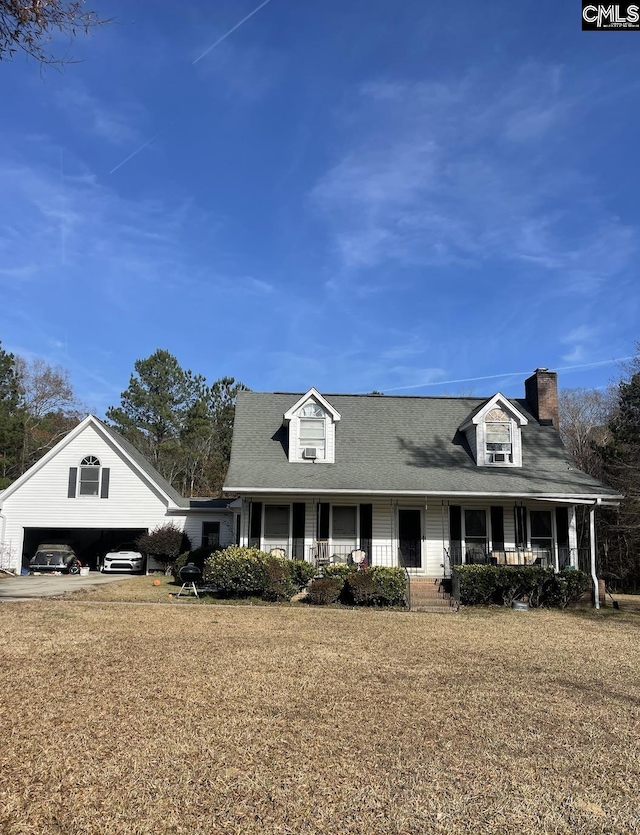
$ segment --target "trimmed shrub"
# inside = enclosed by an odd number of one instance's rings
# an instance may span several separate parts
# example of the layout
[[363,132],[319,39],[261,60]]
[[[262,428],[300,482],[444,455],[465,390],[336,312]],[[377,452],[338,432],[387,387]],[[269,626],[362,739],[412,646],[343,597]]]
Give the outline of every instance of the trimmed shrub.
[[496,566],[463,565],[454,567],[454,571],[459,578],[460,586],[460,602],[465,605],[474,605],[485,604],[493,601],[497,594],[500,569]]
[[564,569],[557,575],[555,575],[555,585],[552,590],[553,600],[549,605],[556,605],[563,609],[572,603],[577,602],[582,595],[592,587],[592,581],[591,577],[582,571],[570,569]]
[[344,580],[345,581],[347,577],[357,571],[358,571],[358,567],[356,565],[344,563],[335,563],[323,567],[322,572],[322,577],[337,578]]
[[299,560],[290,560],[264,553],[258,549],[236,546],[230,546],[224,550],[212,553],[204,562],[203,581],[215,589],[220,596],[235,597],[260,596],[267,601],[280,601],[289,600],[300,590],[306,586],[315,573],[315,568],[309,563]]
[[187,551],[181,554],[172,565],[172,573],[176,581],[179,577],[179,573],[181,568],[188,563],[193,563],[204,573],[205,562],[214,552],[222,550],[222,546],[202,546],[192,551]]
[[314,577],[316,573],[315,566],[304,560],[292,560],[286,561],[290,568],[292,581],[297,591],[300,591],[307,586]]
[[263,600],[273,602],[282,602],[291,600],[297,590],[293,582],[293,573],[290,568],[290,563],[281,558],[273,557],[267,557],[264,563],[264,585],[261,596]]
[[328,605],[337,602],[340,596],[344,586],[344,582],[341,578],[324,577],[313,580],[308,591],[307,600],[314,605]]
[[486,566],[465,565],[455,567],[454,571],[460,582],[460,602],[465,605],[475,605],[493,602],[510,606],[515,599],[526,599],[532,607],[558,606],[564,608],[570,603],[578,599],[590,586],[591,582],[589,577],[581,571],[566,569],[557,574],[550,568],[543,568],[539,566]]
[[406,576],[402,568],[374,566],[367,570],[371,573],[375,582],[379,589],[381,597],[380,605],[403,605],[405,600],[406,586]]
[[205,565],[203,579],[206,584],[216,588],[219,594],[229,597],[240,596],[260,596],[264,591],[266,579],[266,571],[265,567],[267,555],[255,548],[248,548],[233,545],[222,551],[214,553],[205,561]]
[[380,606],[399,605],[403,604],[406,585],[406,579],[402,569],[377,566],[359,571],[348,575],[346,579],[346,597],[356,605],[376,605]]
[[135,541],[137,548],[147,557],[151,557],[165,566],[165,574],[170,574],[172,566],[176,561],[181,553],[191,550],[191,542],[185,532],[174,523],[168,523],[140,536]]
[[379,587],[369,570],[354,573],[348,576],[346,582],[345,595],[348,601],[356,605],[376,605],[379,601]]

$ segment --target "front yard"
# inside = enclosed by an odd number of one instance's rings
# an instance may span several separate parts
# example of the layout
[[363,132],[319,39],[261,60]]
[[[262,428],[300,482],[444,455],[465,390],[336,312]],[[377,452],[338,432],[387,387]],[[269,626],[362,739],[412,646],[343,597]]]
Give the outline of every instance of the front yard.
[[[324,610],[304,606],[184,605],[167,597],[178,589],[151,586],[150,578],[139,578],[67,600],[0,605],[2,635],[0,690],[3,744],[0,748],[0,831],[10,834],[114,835],[252,833],[389,833],[409,835],[433,833],[628,833],[640,827],[637,796],[640,783],[640,615],[622,612],[603,616],[545,611],[473,610],[454,616],[361,610]],[[121,586],[131,598],[154,595],[167,606],[117,605],[99,601]]]

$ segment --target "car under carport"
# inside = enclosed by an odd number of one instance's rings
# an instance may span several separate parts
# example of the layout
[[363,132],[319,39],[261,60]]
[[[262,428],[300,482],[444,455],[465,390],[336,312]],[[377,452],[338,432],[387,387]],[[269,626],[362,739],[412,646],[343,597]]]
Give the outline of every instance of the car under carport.
[[81,564],[93,570],[99,569],[104,555],[124,542],[134,542],[137,537],[147,530],[140,528],[38,528],[24,528],[23,566],[28,567],[29,561],[41,543],[63,543],[72,545]]

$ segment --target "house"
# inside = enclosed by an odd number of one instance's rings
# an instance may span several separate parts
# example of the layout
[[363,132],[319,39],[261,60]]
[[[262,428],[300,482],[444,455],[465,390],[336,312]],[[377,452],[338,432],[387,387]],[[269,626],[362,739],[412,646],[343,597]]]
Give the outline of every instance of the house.
[[303,394],[241,392],[238,396],[230,465],[224,490],[242,497],[239,542],[266,550],[281,549],[289,556],[324,563],[365,557],[370,565],[403,566],[409,576],[448,578],[454,565],[463,563],[536,564],[561,568],[569,564],[595,574],[595,544],[584,553],[577,548],[576,506],[587,505],[592,515],[597,505],[618,502],[617,493],[576,468],[568,456],[558,434],[557,374],[540,368],[526,381],[523,399],[507,398],[499,392],[489,397],[412,397],[322,394],[313,388]]
[[102,555],[119,544],[132,541],[140,534],[171,521],[187,533],[194,548],[207,543],[226,545],[236,540],[240,504],[230,499],[183,498],[128,441],[96,417],[89,415],[33,466],[0,494],[0,560],[2,567],[17,571],[26,564],[41,542],[62,541],[72,543],[82,563],[96,569]]

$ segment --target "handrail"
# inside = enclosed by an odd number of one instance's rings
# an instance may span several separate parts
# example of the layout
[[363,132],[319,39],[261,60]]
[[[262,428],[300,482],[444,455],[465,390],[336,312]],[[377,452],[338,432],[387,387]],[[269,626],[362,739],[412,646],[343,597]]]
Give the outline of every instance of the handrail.
[[404,571],[406,579],[406,588],[405,599],[406,605],[408,610],[411,611],[411,582],[410,575],[406,566],[402,566]]

